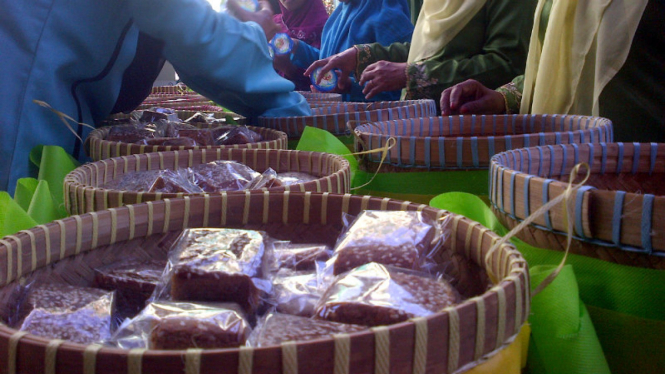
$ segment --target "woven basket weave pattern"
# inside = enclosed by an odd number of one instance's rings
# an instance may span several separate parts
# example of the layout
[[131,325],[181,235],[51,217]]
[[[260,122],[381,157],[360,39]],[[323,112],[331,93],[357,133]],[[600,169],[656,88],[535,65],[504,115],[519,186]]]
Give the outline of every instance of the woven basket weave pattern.
[[[357,151],[384,148],[392,137],[396,140],[396,144],[389,152],[386,162],[397,167],[452,169],[488,169],[492,156],[503,151],[525,147],[540,145],[576,143],[596,143],[612,141],[612,121],[597,117],[530,115],[473,115],[465,116],[436,117],[405,119],[372,123],[361,125],[355,128]],[[380,162],[383,155],[376,153],[366,156],[371,162]]]
[[338,107],[335,103],[334,107],[342,110],[346,107],[349,111],[336,113],[337,109],[330,109],[331,114],[315,114],[328,110],[322,107],[315,108],[314,115],[301,117],[259,117],[259,125],[285,132],[291,138],[300,138],[306,126],[311,126],[328,131],[338,136],[348,134],[347,123],[351,121],[359,121],[372,122],[388,120],[433,116],[437,113],[434,100],[415,100],[406,102],[374,103],[366,110],[353,110],[354,106],[366,104],[342,104]]
[[[302,191],[348,193],[350,189],[350,171],[348,161],[340,156],[322,153],[286,150],[232,149],[218,150],[198,150],[163,152],[126,156],[86,164],[76,169],[66,176],[64,181],[65,197],[65,206],[70,214],[79,214],[131,204],[185,196],[184,193],[170,194],[109,190],[100,187],[104,184],[130,172],[150,170],[181,169],[217,160],[230,160],[240,162],[261,173],[269,167],[278,172],[302,172],[317,176],[316,180],[289,186],[275,187],[270,191]],[[245,191],[231,191],[229,195],[245,194]]]
[[221,146],[190,147],[152,146],[110,141],[105,140],[110,130],[109,128],[100,128],[92,131],[86,140],[87,149],[90,156],[94,161],[97,161],[114,157],[165,151],[190,149],[194,150],[201,149],[208,149],[212,150],[219,149],[286,149],[288,141],[286,134],[282,132],[264,128],[248,126],[249,129],[259,133],[264,140],[256,143],[240,144]]
[[[0,325],[0,372],[37,373],[45,372],[62,373],[281,373],[283,368],[289,373],[352,373],[369,372],[450,373],[498,348],[522,326],[529,313],[528,273],[525,261],[512,245],[504,245],[490,257],[489,265],[500,281],[481,295],[429,317],[416,319],[396,325],[380,327],[352,335],[338,335],[332,338],[256,349],[250,348],[215,350],[160,351],[146,350],[127,351],[96,346],[86,346],[44,339]],[[21,277],[58,261],[71,261],[69,271],[73,277],[85,278],[84,266],[96,252],[111,244],[146,238],[189,227],[215,227],[278,224],[285,228],[294,225],[340,225],[343,213],[356,214],[363,209],[402,210],[421,210],[433,219],[447,213],[422,205],[363,196],[298,193],[275,193],[255,191],[242,196],[219,195],[152,202],[71,217],[0,239],[0,271],[0,285],[6,286]],[[486,253],[498,237],[479,225],[456,215],[452,222],[453,235],[440,255],[442,260],[462,258],[484,268]]]
[[[614,262],[645,267],[665,268],[665,199],[662,195],[665,172],[665,144],[616,143],[562,145],[522,149],[499,154],[493,158],[490,173],[490,197],[493,207],[505,224],[511,226],[523,219],[540,206],[563,193],[567,186],[568,175],[576,163],[585,162],[590,166],[591,177],[577,193],[573,202],[575,209],[574,233],[577,240],[572,251]],[[563,207],[560,203],[548,213],[537,219],[530,233],[521,234],[523,238],[534,245],[557,249],[563,249],[561,238],[551,238],[566,231],[563,214]]]

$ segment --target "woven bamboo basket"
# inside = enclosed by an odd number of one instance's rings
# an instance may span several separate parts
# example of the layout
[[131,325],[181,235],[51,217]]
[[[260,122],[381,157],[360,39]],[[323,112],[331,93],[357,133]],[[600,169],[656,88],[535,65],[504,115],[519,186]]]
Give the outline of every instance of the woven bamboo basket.
[[[350,192],[350,171],[348,161],[340,156],[325,153],[285,150],[244,149],[228,149],[208,150],[204,149],[140,154],[103,160],[83,165],[69,173],[64,179],[65,205],[70,214],[79,214],[131,204],[186,196],[184,193],[170,194],[111,190],[101,187],[107,182],[120,178],[127,173],[149,170],[175,170],[194,166],[217,160],[228,160],[240,162],[259,172],[263,171],[270,167],[277,172],[303,172],[319,177],[315,180],[295,185],[270,188],[271,191],[286,191],[346,193]],[[246,191],[228,191],[227,195],[232,196],[246,193]]]
[[325,93],[305,91],[296,91],[300,94],[309,102],[325,101],[338,102],[342,102],[342,95],[337,93]]
[[[396,325],[378,327],[362,332],[305,342],[291,342],[260,348],[221,349],[174,351],[148,350],[125,350],[51,340],[20,332],[0,324],[0,373],[64,373],[68,374],[143,373],[372,373],[452,373],[481,361],[516,335],[529,315],[529,280],[526,262],[512,245],[503,245],[485,261],[485,255],[498,237],[478,224],[459,216],[453,216],[451,237],[436,260],[449,263],[449,273],[459,281],[458,288],[464,296],[472,296],[460,304],[427,317],[416,318]],[[8,293],[15,281],[23,277],[38,276],[64,280],[73,285],[90,285],[94,268],[117,261],[130,245],[137,254],[153,253],[164,256],[166,242],[173,239],[179,230],[190,227],[240,227],[265,230],[277,239],[323,240],[334,241],[340,232],[343,213],[357,214],[363,209],[398,210],[419,210],[436,219],[448,212],[406,202],[362,196],[304,193],[278,193],[254,191],[240,196],[223,195],[158,201],[107,210],[68,218],[5,237],[0,245],[0,282],[0,293]],[[489,268],[496,276],[497,282],[488,286],[486,272]],[[0,306],[5,311],[13,305],[6,303]]]
[[259,126],[271,128],[287,133],[290,139],[300,138],[306,126],[311,126],[328,131],[337,136],[348,134],[347,121],[362,121],[371,122],[413,118],[436,115],[436,108],[434,100],[412,100],[414,101],[398,102],[374,103],[370,104],[369,109],[365,109],[365,103],[334,104],[334,109],[328,114],[323,114],[327,110],[321,107],[314,109],[314,115],[303,117],[279,117],[275,118],[265,117],[259,117]]
[[[665,144],[616,143],[562,145],[521,149],[498,154],[492,160],[490,172],[490,198],[494,211],[506,226],[513,227],[543,204],[561,195],[568,185],[568,178],[575,164],[585,162],[590,166],[590,178],[575,196],[574,239],[570,252],[621,264],[648,268],[665,269],[665,170]],[[565,227],[562,202],[517,235],[521,239],[537,247],[559,250],[565,250],[566,244]]]
[[[472,115],[464,116],[435,117],[387,121],[362,124],[355,127],[356,151],[373,150],[385,147],[392,137],[396,143],[390,150],[381,168],[385,171],[423,170],[436,169],[455,170],[488,169],[492,155],[505,151],[529,146],[572,143],[594,143],[612,141],[612,125],[610,120],[598,117],[572,116],[524,115]],[[374,171],[383,157],[381,153],[371,153],[365,157],[370,162],[364,166]]]
[[260,134],[263,140],[255,143],[229,145],[225,146],[188,147],[158,146],[150,146],[119,142],[105,140],[110,130],[110,127],[103,127],[92,131],[86,139],[86,149],[90,157],[95,161],[115,157],[154,152],[161,152],[174,150],[201,149],[217,150],[232,149],[286,149],[288,140],[286,134],[282,132],[270,129],[248,126],[248,128]]
[[186,86],[182,85],[175,85],[171,86],[154,86],[151,90],[151,94],[179,94],[183,95],[190,94],[196,94],[194,91],[188,90]]

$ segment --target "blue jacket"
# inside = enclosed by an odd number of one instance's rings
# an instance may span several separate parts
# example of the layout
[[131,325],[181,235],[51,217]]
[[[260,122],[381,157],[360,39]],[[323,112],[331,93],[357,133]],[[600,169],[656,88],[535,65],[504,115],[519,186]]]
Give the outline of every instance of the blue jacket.
[[[36,145],[59,145],[80,158],[84,157],[79,141],[52,112],[35,104],[33,100],[41,100],[82,123],[94,124],[108,116],[119,101],[120,91],[129,91],[121,86],[132,81],[127,74],[137,54],[140,33],[159,42],[162,55],[172,63],[180,77],[189,87],[228,108],[248,117],[306,115],[311,111],[302,96],[293,92],[294,85],[275,73],[268,53],[266,37],[259,25],[251,22],[243,23],[223,13],[216,13],[205,0],[0,0],[0,149],[0,188],[12,193],[17,179],[28,175],[29,151]],[[89,130],[73,125],[84,140]]]

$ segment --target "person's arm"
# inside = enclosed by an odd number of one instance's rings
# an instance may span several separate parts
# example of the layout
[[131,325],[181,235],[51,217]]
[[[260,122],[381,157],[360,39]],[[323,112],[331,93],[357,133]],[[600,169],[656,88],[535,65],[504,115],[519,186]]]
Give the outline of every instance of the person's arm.
[[395,42],[388,46],[384,46],[378,43],[364,44],[353,46],[358,50],[356,68],[355,73],[356,77],[360,77],[366,68],[370,65],[379,61],[402,62],[406,62],[407,60],[410,47],[410,43]]
[[314,62],[318,60],[320,55],[320,50],[311,46],[308,44],[300,40],[294,39],[294,46],[292,51],[291,62],[298,67],[306,69]]
[[247,117],[266,116],[289,116],[308,115],[312,112],[302,96],[293,92],[294,84],[281,77],[274,71],[267,47],[267,37],[262,27],[253,22],[241,22],[227,14],[215,12],[205,0],[128,0],[129,6],[135,22],[139,29],[153,37],[164,41],[163,55],[172,63],[183,82],[196,91],[222,105]]
[[418,62],[407,64],[407,82],[406,86],[407,98],[438,98],[443,90],[467,79],[474,79],[486,86],[493,89],[510,80],[517,75],[522,74],[526,60],[528,44],[533,16],[533,7],[528,0],[498,0],[489,2],[480,12],[485,12],[475,17],[485,16],[484,30],[479,30],[468,24],[449,44],[458,43],[465,39],[465,33],[472,32],[482,32],[484,36],[484,43],[479,53],[467,58],[446,58],[446,49],[431,58]]

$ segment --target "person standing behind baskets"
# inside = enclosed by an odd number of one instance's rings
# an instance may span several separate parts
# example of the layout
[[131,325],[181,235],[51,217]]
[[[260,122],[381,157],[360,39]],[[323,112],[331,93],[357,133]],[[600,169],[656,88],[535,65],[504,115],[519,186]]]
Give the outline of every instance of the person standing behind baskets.
[[[320,50],[296,39],[292,59],[293,63],[299,67],[306,68],[317,60],[331,56],[359,43],[371,43],[390,44],[394,42],[405,42],[411,39],[413,28],[410,18],[409,7],[406,0],[341,0],[324,26]],[[342,76],[345,89],[343,99],[347,101],[365,101],[365,97],[362,93],[362,87],[358,85],[356,78],[350,78],[347,74]],[[372,99],[376,100],[398,100],[400,91],[390,91],[381,93]]]
[[73,130],[84,140],[90,130],[81,124],[95,124],[112,113],[132,110],[147,97],[165,59],[171,62],[183,82],[199,93],[246,117],[310,115],[311,111],[304,98],[293,91],[294,85],[274,72],[266,41],[276,32],[271,12],[265,9],[250,15],[252,22],[242,22],[227,14],[215,12],[206,0],[137,0],[109,1],[71,0],[67,1],[39,0],[22,1],[0,0],[0,46],[0,81],[2,85],[0,127],[0,189],[12,192],[18,178],[29,176],[29,150],[38,145],[59,145],[78,158],[85,158],[81,143],[52,112],[35,104],[33,100],[43,101],[74,119]]
[[665,0],[619,0],[595,1],[541,0],[538,5],[527,65],[525,74],[496,90],[492,90],[473,80],[462,83],[443,92],[441,102],[442,114],[495,114],[508,113],[601,115],[614,121],[614,141],[665,142],[665,34],[662,29],[665,16]]
[[[322,31],[325,24],[328,19],[328,15],[325,6],[321,0],[279,0],[280,14],[275,14],[273,18],[276,23],[280,26],[281,32],[285,33],[295,40],[300,40],[315,48],[319,48],[321,44]],[[310,80],[303,75],[305,69],[297,67],[291,63],[289,56],[285,55],[275,55],[274,60],[274,65],[281,75],[290,80],[296,85],[296,90],[307,91],[310,89]]]
[[309,67],[305,74],[311,74],[315,68],[322,67],[322,72],[340,68],[344,75],[354,72],[364,87],[362,92],[368,100],[382,92],[403,89],[402,99],[431,99],[438,100],[443,90],[472,77],[491,87],[497,87],[517,74],[522,74],[526,60],[528,43],[535,4],[534,0],[425,0],[420,11],[411,43],[377,43],[356,45],[338,54],[316,62]]

